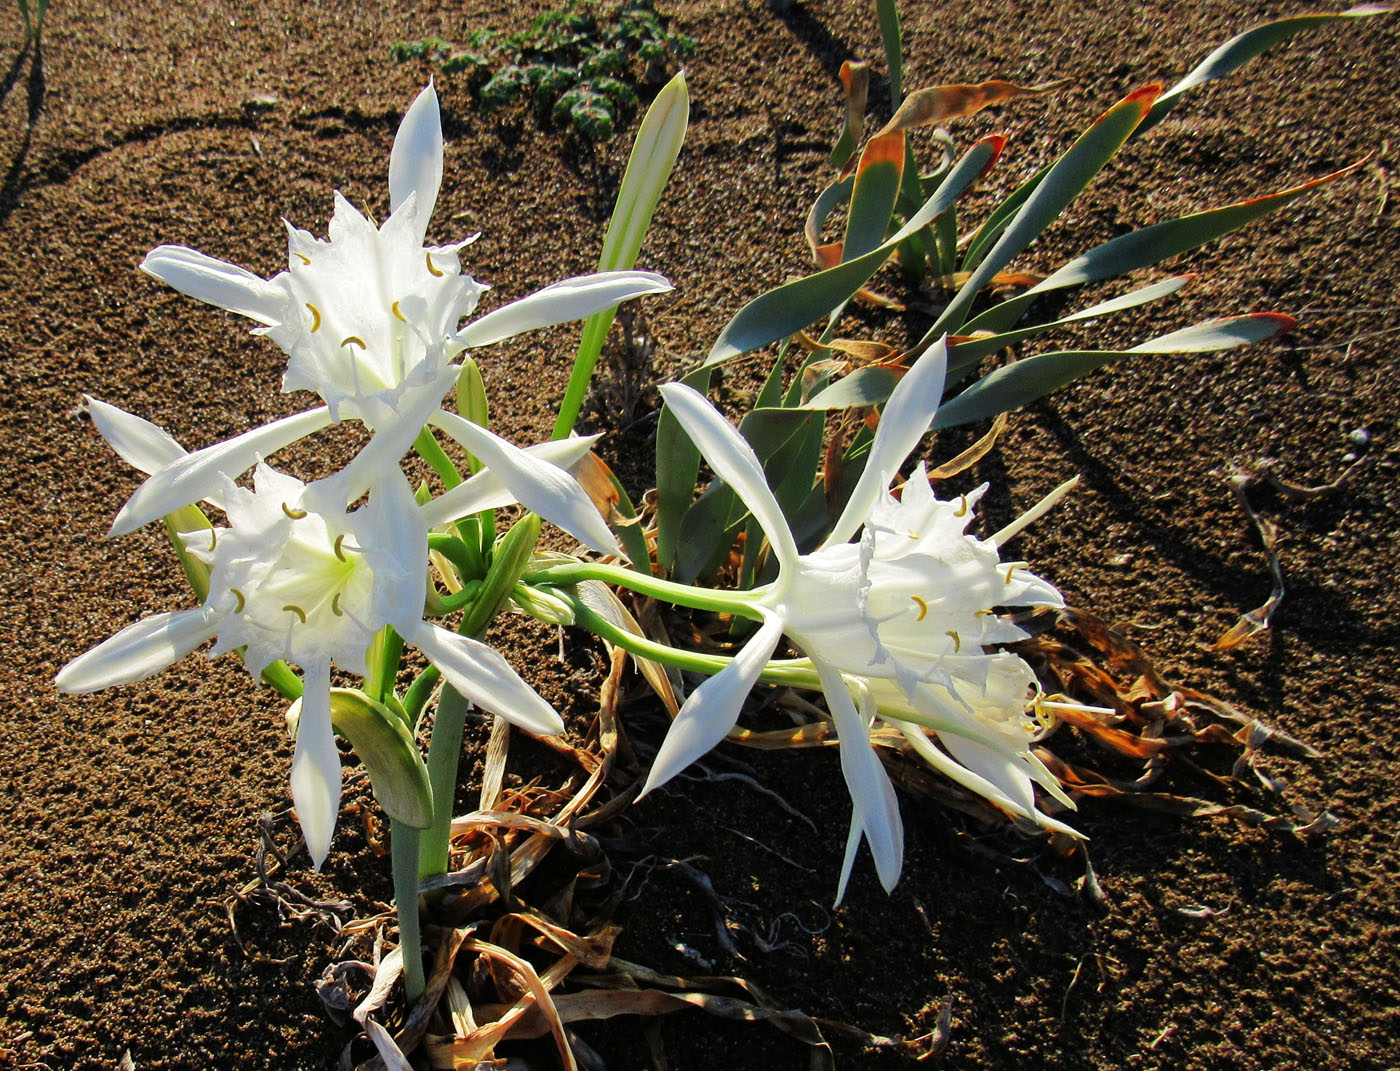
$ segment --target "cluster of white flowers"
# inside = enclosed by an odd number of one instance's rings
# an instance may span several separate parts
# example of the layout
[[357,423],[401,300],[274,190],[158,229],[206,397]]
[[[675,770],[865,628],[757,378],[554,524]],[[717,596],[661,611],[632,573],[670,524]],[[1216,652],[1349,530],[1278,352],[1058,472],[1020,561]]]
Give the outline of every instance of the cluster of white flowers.
[[[144,258],[143,270],[191,296],[249,318],[288,355],[283,390],[312,390],[326,404],[189,454],[165,432],[139,417],[90,398],[95,425],[118,453],[149,476],[118,514],[111,534],[123,534],[201,499],[222,508],[228,525],[181,534],[189,552],[210,567],[209,593],[199,608],[147,616],[62,668],[56,683],[65,692],[87,692],[146,678],[215,637],[210,656],[241,648],[254,676],[277,658],[297,664],[304,674],[304,693],[291,778],[294,802],[316,866],[330,850],[342,780],[330,721],[331,666],[363,674],[371,641],[387,625],[418,647],[464,697],[536,733],[562,731],[561,718],[492,647],[424,621],[428,528],[504,502],[519,501],[596,549],[615,550],[617,545],[589,498],[564,467],[580,458],[591,440],[572,440],[523,450],[439,407],[460,371],[451,362],[464,351],[540,327],[586,316],[624,300],[670,289],[658,274],[635,271],[604,272],[561,282],[464,325],[486,287],[462,272],[460,250],[472,240],[444,246],[423,245],[444,169],[439,100],[431,85],[414,100],[396,135],[389,168],[390,216],[377,228],[338,194],[326,241],[288,225],[288,269],[269,280],[185,247],[161,246]],[[490,464],[489,470],[420,508],[398,463],[428,423],[437,424]],[[269,468],[261,459],[343,418],[363,421],[375,434],[346,469],[309,485]],[[233,481],[257,466],[252,491]]]
[[[996,545],[965,533],[981,490],[954,503],[936,500],[922,465],[908,478],[898,499],[888,487],[932,421],[943,391],[947,352],[941,341],[917,360],[890,396],[858,483],[830,535],[816,551],[802,555],[751,447],[702,395],[681,383],[661,387],[669,407],[714,471],[736,491],[764,530],[780,568],[776,581],[754,593],[763,622],[729,668],[702,684],[685,702],[650,771],[647,790],[662,784],[715,745],[735,725],[741,706],[784,634],[810,659],[819,676],[840,740],[842,770],[853,802],[853,816],[837,898],[843,893],[862,836],[869,842],[882,884],[893,889],[903,864],[902,826],[893,789],[869,739],[876,717],[900,728],[926,758],[956,780],[1014,813],[1069,830],[1034,806],[1033,782],[1072,807],[1050,771],[1029,750],[1038,725],[1025,711],[1037,684],[1027,663],[998,646],[1028,637],[997,609],[1064,604],[1055,588],[1017,563],[1001,563]],[[931,746],[922,727],[933,728],[952,757]]]
[[[149,476],[120,510],[111,531],[121,535],[201,500],[222,509],[227,525],[181,533],[187,554],[208,566],[208,594],[200,607],[145,617],[62,668],[57,685],[68,692],[87,692],[148,677],[212,639],[211,656],[239,649],[254,675],[280,658],[300,667],[305,683],[290,783],[314,864],[324,861],[334,829],[342,779],[331,723],[331,668],[363,674],[374,638],[387,626],[418,649],[464,697],[536,733],[560,732],[562,719],[491,647],[424,621],[429,532],[442,525],[507,502],[519,502],[597,551],[617,552],[616,540],[571,472],[593,440],[576,438],[521,449],[440,406],[460,371],[453,362],[466,350],[670,288],[661,276],[639,271],[604,272],[563,281],[463,325],[486,288],[462,271],[461,251],[471,240],[440,246],[423,245],[442,176],[443,143],[436,94],[429,86],[408,110],[395,140],[389,169],[390,215],[378,228],[337,194],[327,240],[288,226],[288,269],[268,279],[184,247],[161,246],[146,257],[144,271],[188,294],[249,318],[288,355],[283,390],[312,390],[325,404],[189,454],[157,426],[93,399],[93,422],[118,454]],[[853,814],[839,889],[844,890],[860,842],[869,841],[881,882],[892,889],[902,865],[902,828],[893,788],[870,742],[877,719],[900,730],[925,761],[1014,814],[1067,830],[1036,807],[1033,785],[1069,806],[1070,801],[1033,753],[1035,678],[1027,664],[1004,647],[1026,636],[1003,612],[1008,608],[1062,605],[1055,588],[966,531],[981,490],[950,503],[936,499],[921,465],[895,494],[889,489],[935,415],[945,385],[946,349],[940,342],[915,361],[889,398],[857,486],[826,541],[802,554],[752,448],[700,393],[677,383],[661,387],[668,406],[715,472],[743,499],[767,536],[779,573],[771,585],[732,596],[760,625],[732,662],[689,696],[658,752],[645,789],[664,783],[723,739],[784,636],[804,654],[834,718]],[[309,485],[267,467],[262,459],[337,420],[363,421],[373,436],[348,467]],[[428,425],[452,436],[487,467],[470,479],[420,506],[398,465]],[[252,490],[234,481],[256,468]]]

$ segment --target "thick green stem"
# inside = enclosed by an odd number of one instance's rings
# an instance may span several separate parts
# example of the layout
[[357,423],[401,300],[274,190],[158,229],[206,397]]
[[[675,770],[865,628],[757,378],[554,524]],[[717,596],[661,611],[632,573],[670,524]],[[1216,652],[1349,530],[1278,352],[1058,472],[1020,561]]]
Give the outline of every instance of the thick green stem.
[[528,573],[527,583],[568,586],[590,579],[623,586],[640,593],[677,605],[723,613],[731,613],[759,621],[763,616],[754,604],[754,592],[723,592],[665,580],[628,568],[597,563],[581,562],[553,565]]
[[462,745],[466,715],[471,705],[454,688],[446,686],[439,700],[429,748],[427,766],[434,804],[432,825],[418,837],[418,855],[415,882],[445,873],[448,865],[448,849],[458,766]]
[[391,848],[393,880],[400,935],[406,1002],[411,1008],[422,996],[426,987],[422,956],[418,904],[419,873],[418,864],[420,841],[419,831],[398,822],[391,822]]

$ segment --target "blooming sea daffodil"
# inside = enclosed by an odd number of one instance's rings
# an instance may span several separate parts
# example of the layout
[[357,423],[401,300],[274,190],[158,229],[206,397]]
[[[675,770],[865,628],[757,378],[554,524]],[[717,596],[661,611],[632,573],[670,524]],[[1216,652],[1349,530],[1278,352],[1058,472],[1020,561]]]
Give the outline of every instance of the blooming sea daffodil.
[[182,534],[189,552],[210,566],[209,594],[199,608],[147,616],[66,665],[56,677],[61,691],[84,693],[143,679],[178,661],[208,639],[216,639],[209,657],[240,648],[254,677],[276,658],[298,664],[304,673],[304,694],[291,775],[292,794],[313,862],[319,868],[329,849],[340,799],[340,763],[331,728],[330,675],[332,666],[362,674],[369,645],[379,630],[389,624],[439,668],[444,678],[466,698],[535,733],[556,733],[564,727],[557,713],[517,675],[496,649],[422,620],[427,564],[427,524],[404,477],[396,471],[374,485],[367,505],[346,513],[343,486],[338,476],[309,485],[259,464],[251,491],[224,477],[220,497],[229,525]]
[[462,272],[460,250],[473,239],[442,246],[423,245],[443,174],[443,140],[438,98],[431,84],[419,94],[403,119],[394,141],[389,168],[390,215],[378,228],[337,193],[327,240],[288,225],[288,267],[270,280],[187,247],[164,245],[152,250],[140,265],[144,271],[189,295],[257,322],[255,332],[272,338],[288,356],[283,391],[310,390],[327,404],[279,423],[275,432],[260,428],[217,446],[225,455],[265,456],[275,449],[342,419],[355,418],[387,436],[376,452],[382,461],[397,462],[456,379],[452,361],[467,348],[491,344],[530,330],[583,317],[635,297],[670,290],[669,282],[655,273],[628,270],[596,273],[561,281],[461,326],[487,288]]
[[1010,810],[1058,825],[1034,809],[1031,779],[1062,797],[1052,777],[1029,751],[1031,720],[1023,713],[1035,678],[1020,657],[993,646],[1025,638],[1026,633],[993,611],[998,606],[1062,605],[1058,591],[1017,563],[1001,563],[995,544],[965,534],[977,494],[950,504],[935,499],[922,466],[906,483],[902,500],[889,494],[890,483],[933,419],[943,390],[947,352],[941,341],[915,362],[890,397],[856,488],[827,540],[813,553],[801,554],[755,453],[701,394],[679,383],[661,387],[667,405],[713,469],[741,498],[764,530],[780,568],[776,581],[751,593],[761,624],[730,666],[700,686],[683,705],[657,755],[645,787],[655,788],[709,750],[734,726],[743,702],[785,633],[816,668],[839,738],[843,773],[853,801],[853,817],[837,898],[842,897],[862,835],[869,843],[883,886],[893,888],[902,865],[902,827],[892,786],[868,740],[874,716],[935,727],[954,759],[940,753],[932,762]]

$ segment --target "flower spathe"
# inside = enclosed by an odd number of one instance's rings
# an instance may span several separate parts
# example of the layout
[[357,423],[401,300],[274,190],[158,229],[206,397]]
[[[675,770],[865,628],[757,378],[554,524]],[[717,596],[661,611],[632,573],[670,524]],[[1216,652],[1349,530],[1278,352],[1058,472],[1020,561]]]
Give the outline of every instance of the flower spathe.
[[221,494],[229,525],[182,534],[188,550],[210,566],[210,592],[201,607],[142,619],[63,667],[56,680],[60,690],[82,694],[152,676],[213,637],[210,657],[242,647],[249,671],[256,675],[271,661],[282,658],[303,668],[304,695],[291,776],[293,797],[314,864],[319,867],[329,849],[339,803],[340,764],[331,729],[329,691],[331,666],[363,674],[367,649],[378,630],[390,624],[438,666],[446,680],[466,698],[535,733],[555,733],[564,727],[556,711],[526,684],[495,649],[422,620],[427,563],[427,527],[404,477],[399,473],[375,485],[365,506],[347,513],[343,485],[336,477],[308,485],[259,463],[252,491],[225,479]]
[[[857,486],[826,543],[810,554],[801,554],[752,448],[700,393],[677,383],[661,387],[666,403],[716,474],[734,489],[763,528],[780,568],[776,581],[753,592],[752,605],[762,622],[731,665],[696,689],[683,706],[656,757],[645,788],[663,783],[720,741],[736,722],[742,703],[784,634],[814,663],[835,724],[854,815],[837,896],[842,897],[861,837],[869,841],[880,879],[888,890],[896,883],[902,863],[902,827],[892,786],[868,741],[875,716],[897,723],[904,719],[934,728],[957,761],[939,753],[939,768],[958,767],[962,782],[1012,810],[1058,826],[1035,809],[1030,781],[1054,782],[1029,750],[1031,721],[1023,713],[1035,677],[1019,657],[994,646],[1026,637],[1022,630],[995,612],[997,607],[1063,604],[1057,590],[1016,563],[1001,563],[995,545],[966,534],[978,492],[952,503],[936,500],[922,465],[907,482],[901,499],[889,493],[890,482],[933,419],[943,388],[947,352],[940,341],[915,362],[890,396]],[[860,529],[860,542],[847,542]]]

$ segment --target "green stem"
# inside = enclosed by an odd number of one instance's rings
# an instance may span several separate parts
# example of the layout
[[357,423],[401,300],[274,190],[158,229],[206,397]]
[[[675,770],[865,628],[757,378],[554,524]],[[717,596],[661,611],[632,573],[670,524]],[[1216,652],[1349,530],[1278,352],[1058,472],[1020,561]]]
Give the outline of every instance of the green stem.
[[[591,610],[573,595],[565,591],[553,591],[554,595],[570,602],[575,610],[576,624],[589,630],[608,642],[634,655],[689,671],[713,675],[728,667],[734,660],[732,656],[710,655],[680,650],[645,638],[617,627]],[[808,658],[785,660],[771,660],[760,674],[760,679],[767,683],[814,690],[822,688],[819,675]]]
[[650,576],[629,568],[598,563],[582,562],[554,565],[529,573],[524,579],[532,585],[571,586],[584,580],[593,579],[626,587],[634,591],[677,605],[716,612],[735,614],[756,620],[762,620],[762,613],[753,605],[756,592],[728,593],[693,586]]
[[427,765],[434,806],[432,825],[419,836],[416,882],[445,873],[448,865],[448,848],[459,757],[461,752],[466,715],[471,704],[449,685],[444,688],[438,703],[429,749]]
[[420,841],[419,831],[398,822],[391,822],[391,851],[393,880],[400,935],[406,1002],[411,1008],[422,997],[426,984],[422,957],[418,902],[419,875],[418,864]]

